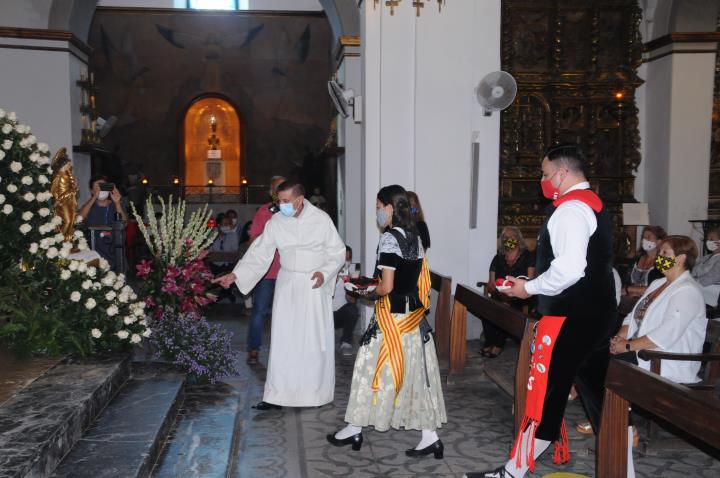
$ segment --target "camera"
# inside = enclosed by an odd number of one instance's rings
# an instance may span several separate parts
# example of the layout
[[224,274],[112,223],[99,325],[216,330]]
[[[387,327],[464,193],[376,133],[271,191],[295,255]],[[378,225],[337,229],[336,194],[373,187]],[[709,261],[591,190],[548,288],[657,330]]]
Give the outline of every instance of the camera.
[[110,192],[114,190],[115,186],[115,184],[114,183],[106,182],[100,184],[100,190],[102,191],[106,191]]

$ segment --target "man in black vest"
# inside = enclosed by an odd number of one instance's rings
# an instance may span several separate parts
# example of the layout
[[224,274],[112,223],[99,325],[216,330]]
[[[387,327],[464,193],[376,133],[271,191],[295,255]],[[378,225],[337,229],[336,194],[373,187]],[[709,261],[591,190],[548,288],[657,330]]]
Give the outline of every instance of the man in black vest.
[[569,460],[563,417],[571,386],[575,383],[594,430],[598,429],[601,411],[605,376],[609,359],[609,341],[619,326],[612,269],[613,252],[611,220],[599,197],[592,191],[584,173],[584,159],[575,145],[560,145],[549,149],[543,157],[541,186],[544,196],[552,201],[538,237],[536,267],[537,277],[530,281],[507,277],[514,284],[503,293],[521,299],[537,295],[538,311],[543,317],[536,330],[524,423],[507,464],[492,471],[466,474],[466,478],[522,478],[528,470],[534,469],[534,461],[555,441],[555,463]]

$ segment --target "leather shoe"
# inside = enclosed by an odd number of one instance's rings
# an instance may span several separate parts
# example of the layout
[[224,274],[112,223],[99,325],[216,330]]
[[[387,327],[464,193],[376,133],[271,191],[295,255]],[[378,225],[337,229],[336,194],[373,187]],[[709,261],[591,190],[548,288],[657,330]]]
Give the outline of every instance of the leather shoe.
[[253,350],[249,352],[248,353],[247,360],[247,364],[250,365],[256,365],[258,362],[258,352],[257,350]]
[[273,410],[279,410],[283,408],[282,406],[273,404],[263,401],[262,401],[251,407],[254,409],[262,411]]
[[494,470],[482,472],[469,472],[464,474],[462,478],[515,478],[508,472],[507,472],[504,466],[500,466]]
[[441,440],[437,440],[437,441],[424,448],[419,450],[415,449],[409,449],[405,451],[406,456],[411,457],[416,457],[434,454],[435,459],[442,459],[444,452],[444,446]]
[[360,451],[363,441],[363,436],[361,432],[357,434],[344,439],[339,439],[335,438],[335,434],[328,434],[326,437],[328,442],[334,446],[339,447],[351,444],[353,451]]

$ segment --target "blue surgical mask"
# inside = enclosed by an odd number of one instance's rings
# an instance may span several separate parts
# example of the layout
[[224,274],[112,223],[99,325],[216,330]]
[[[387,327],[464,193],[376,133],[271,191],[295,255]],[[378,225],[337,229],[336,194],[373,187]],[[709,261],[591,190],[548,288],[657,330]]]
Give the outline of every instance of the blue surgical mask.
[[388,216],[388,215],[384,208],[381,208],[376,210],[376,217],[377,223],[380,228],[385,228],[387,222]]
[[288,217],[292,217],[296,214],[296,210],[292,203],[281,203],[279,206],[280,211],[283,215]]

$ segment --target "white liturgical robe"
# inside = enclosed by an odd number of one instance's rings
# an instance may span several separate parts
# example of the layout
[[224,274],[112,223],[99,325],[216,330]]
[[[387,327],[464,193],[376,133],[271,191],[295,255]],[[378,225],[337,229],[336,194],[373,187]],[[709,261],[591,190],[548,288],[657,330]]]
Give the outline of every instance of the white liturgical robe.
[[[272,312],[270,352],[263,401],[277,405],[301,407],[320,406],[333,401],[335,386],[334,345],[334,330],[332,300],[337,273],[345,261],[345,246],[329,216],[304,199],[304,207],[298,217],[288,217],[276,213],[233,270],[238,288],[244,294],[248,294],[265,274],[272,262],[275,250],[279,251],[281,267],[276,282]],[[320,271],[324,277],[324,285],[314,290],[312,275]]]

